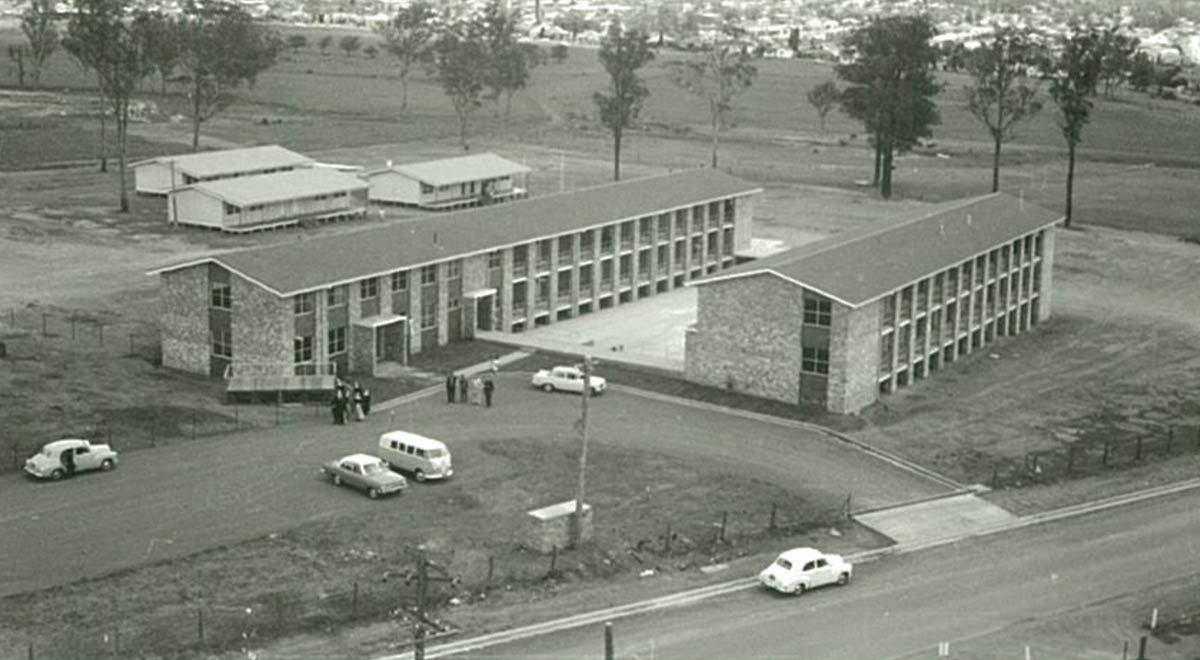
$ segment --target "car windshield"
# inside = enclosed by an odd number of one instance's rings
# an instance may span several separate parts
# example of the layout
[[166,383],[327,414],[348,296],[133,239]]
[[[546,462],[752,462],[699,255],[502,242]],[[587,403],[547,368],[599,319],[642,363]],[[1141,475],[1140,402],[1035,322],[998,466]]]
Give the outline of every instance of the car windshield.
[[367,463],[362,465],[363,473],[366,475],[379,475],[385,473],[387,470],[382,463]]
[[447,455],[446,451],[442,449],[428,449],[428,458],[441,458]]
[[788,560],[781,557],[776,560],[775,564],[781,567],[786,570],[790,570],[793,568],[793,564]]

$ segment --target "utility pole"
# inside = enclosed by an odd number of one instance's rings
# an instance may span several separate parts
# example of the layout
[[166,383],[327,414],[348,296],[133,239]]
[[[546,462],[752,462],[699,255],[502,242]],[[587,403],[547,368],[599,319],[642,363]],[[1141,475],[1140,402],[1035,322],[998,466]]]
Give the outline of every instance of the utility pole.
[[[438,581],[455,582],[446,573],[445,569],[428,559],[427,548],[422,544],[418,548],[418,555],[416,575],[417,585],[417,609],[413,631],[413,660],[425,660],[425,641],[427,626],[430,625],[426,615],[428,586],[430,581]],[[429,567],[437,569],[444,575],[437,577],[429,577]]]
[[592,362],[591,357],[585,355],[583,359],[583,383],[581,405],[581,418],[578,423],[581,436],[581,448],[577,491],[575,502],[575,512],[572,520],[570,546],[576,548],[581,544],[583,525],[583,509],[586,490],[586,473],[589,427],[589,421],[588,414],[590,397],[592,388],[591,384]]

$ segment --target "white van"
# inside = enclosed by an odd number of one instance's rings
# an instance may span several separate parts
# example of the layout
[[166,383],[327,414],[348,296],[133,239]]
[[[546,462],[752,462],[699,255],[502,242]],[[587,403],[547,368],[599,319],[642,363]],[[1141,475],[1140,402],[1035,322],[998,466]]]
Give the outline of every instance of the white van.
[[450,477],[453,473],[450,451],[443,442],[403,431],[393,431],[382,434],[379,441],[379,455],[394,468],[411,473],[418,483],[430,479],[444,479]]

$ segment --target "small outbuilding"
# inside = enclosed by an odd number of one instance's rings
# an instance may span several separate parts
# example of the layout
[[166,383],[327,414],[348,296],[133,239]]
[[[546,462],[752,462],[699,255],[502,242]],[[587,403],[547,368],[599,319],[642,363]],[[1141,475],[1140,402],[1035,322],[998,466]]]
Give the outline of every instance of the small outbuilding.
[[365,215],[367,207],[367,184],[352,175],[325,168],[312,168],[280,173],[196,183],[172,191],[169,196],[168,216],[174,223],[207,227],[229,232],[251,232],[298,224],[303,221],[332,221],[358,218]]
[[312,159],[277,145],[164,156],[132,163],[135,179],[135,189],[138,194],[167,196],[173,189],[202,182],[241,177],[276,173],[311,167],[313,163]]
[[531,168],[490,153],[473,155],[404,165],[389,165],[385,168],[368,172],[362,176],[370,185],[369,197],[371,201],[411,206],[432,210],[447,210],[521,198],[527,195],[526,180]]

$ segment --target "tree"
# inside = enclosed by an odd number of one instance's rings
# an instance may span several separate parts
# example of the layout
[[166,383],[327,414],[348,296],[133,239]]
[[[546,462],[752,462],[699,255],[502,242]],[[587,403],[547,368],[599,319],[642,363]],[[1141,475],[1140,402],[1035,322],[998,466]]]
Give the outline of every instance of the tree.
[[366,48],[363,49],[363,53],[370,59],[374,60],[377,56],[379,52],[378,47],[373,44],[369,44]]
[[612,131],[614,139],[614,180],[619,180],[621,143],[624,130],[629,127],[636,118],[649,91],[645,84],[637,75],[637,71],[653,59],[654,54],[645,35],[637,30],[625,31],[615,21],[610,27],[606,37],[602,42],[598,55],[601,62],[610,79],[608,94],[597,92],[592,97],[599,110],[601,123]]
[[[33,0],[21,17],[20,26],[28,42],[28,47],[25,52],[24,61],[28,63],[29,77],[34,87],[38,86],[45,62],[59,46],[59,35],[55,20],[55,7],[51,0]],[[18,68],[24,68],[25,64],[18,62]],[[21,86],[25,86],[22,79]]]
[[516,39],[516,30],[519,17],[517,13],[506,10],[499,0],[490,0],[476,20],[478,24],[476,30],[482,36],[486,67],[485,83],[489,91],[485,97],[497,105],[501,96],[505,96],[507,100],[505,114],[510,113],[512,96],[526,85],[530,76],[528,58]]
[[317,43],[322,55],[325,55],[333,43],[333,39],[332,35],[327,34],[322,37]]
[[1089,120],[1092,104],[1088,93],[1095,87],[1094,70],[1091,63],[1094,58],[1096,43],[1095,34],[1086,30],[1076,30],[1071,35],[1062,38],[1060,52],[1055,62],[1050,82],[1050,93],[1059,111],[1057,122],[1068,147],[1068,171],[1066,185],[1065,227],[1069,228],[1072,220],[1073,202],[1073,183],[1077,145],[1081,142],[1083,128]]
[[792,51],[793,55],[798,55],[800,48],[800,30],[796,26],[790,29],[788,36],[787,43],[788,48]]
[[807,94],[807,101],[818,111],[821,132],[824,133],[826,129],[826,116],[840,101],[841,93],[834,80],[830,80],[813,87]]
[[594,21],[588,18],[581,12],[577,9],[570,9],[566,13],[560,14],[554,19],[554,25],[563,29],[570,33],[573,41],[577,40],[580,33],[587,30],[596,29],[597,25]]
[[160,81],[160,94],[165,94],[167,80],[182,60],[184,38],[179,23],[171,17],[157,11],[153,12],[138,10],[131,25],[135,35],[141,45],[145,59],[158,73]]
[[677,85],[707,101],[710,112],[711,146],[711,167],[718,168],[718,157],[719,135],[729,127],[733,111],[733,106],[737,95],[751,86],[758,70],[751,63],[751,57],[740,48],[738,40],[743,32],[733,23],[727,23],[722,26],[721,38],[705,49],[702,59],[667,63],[672,73],[672,79]]
[[561,64],[565,62],[568,57],[569,53],[568,47],[564,44],[556,44],[550,48],[550,55],[557,63]]
[[80,41],[68,31],[61,40],[64,49],[82,70],[91,72],[97,76],[97,100],[101,110],[97,114],[100,127],[100,134],[98,144],[98,151],[99,171],[103,173],[108,171],[107,164],[107,116],[105,94],[99,75],[91,65],[91,45]]
[[431,45],[436,32],[435,20],[437,15],[432,6],[421,0],[416,0],[407,6],[400,8],[394,18],[375,29],[385,40],[385,49],[397,58],[399,65],[399,76],[402,88],[401,110],[407,108],[408,74],[414,66],[430,61],[433,55]]
[[861,121],[874,138],[876,167],[882,198],[889,199],[892,193],[892,166],[895,152],[911,149],[920,138],[932,136],[931,127],[941,121],[933,99],[939,88],[934,78],[937,61],[937,49],[929,43],[935,32],[928,16],[894,15],[874,19],[871,23],[853,32],[844,43],[852,59],[835,67],[836,75],[851,85],[842,93],[842,107],[847,114]]
[[76,58],[96,73],[99,89],[107,106],[102,112],[111,111],[116,126],[119,167],[118,181],[121,213],[130,211],[127,184],[127,143],[130,102],[141,81],[148,73],[146,61],[131,27],[124,19],[128,8],[125,0],[76,0],[76,12],[69,21],[67,32],[71,51]]
[[1115,90],[1124,82],[1132,70],[1134,54],[1137,50],[1138,38],[1119,32],[1117,26],[1110,26],[1100,33],[1099,40],[1097,44],[1097,57],[1099,61],[1099,78],[1103,82],[1104,96],[1111,98]]
[[201,123],[211,119],[234,101],[236,91],[243,83],[253,85],[259,74],[274,65],[282,48],[282,42],[277,33],[254,20],[246,11],[235,5],[210,4],[202,8],[192,6],[184,17],[183,32],[185,36],[185,47],[182,65],[188,74],[189,95],[192,103],[193,136],[192,145],[193,151],[198,150]]
[[1129,79],[1130,86],[1135,90],[1143,92],[1147,92],[1155,82],[1157,72],[1153,61],[1147,53],[1143,52],[1139,52],[1133,57]]
[[485,53],[477,23],[469,22],[445,29],[438,40],[435,51],[437,79],[446,94],[450,99],[459,122],[460,143],[464,150],[470,149],[466,138],[469,121],[474,112],[483,104],[481,100],[489,72],[479,64],[484,61]]
[[361,48],[361,39],[356,35],[345,35],[339,41],[339,48],[345,52],[347,56],[351,56]]
[[288,36],[286,40],[286,44],[293,52],[297,52],[308,45],[308,41],[306,36],[301,34],[294,34]]
[[968,111],[988,129],[994,144],[993,157],[992,192],[999,192],[999,173],[1002,144],[1013,136],[1016,124],[1034,116],[1042,107],[1037,97],[1037,84],[1026,82],[1026,75],[1033,69],[1042,70],[1047,56],[1029,37],[1027,33],[1012,27],[997,27],[991,42],[970,53],[966,60],[966,67],[975,82],[965,88]]
[[29,58],[28,47],[23,45],[14,44],[10,44],[7,48],[8,55],[16,70],[18,79],[19,86],[23,88],[26,86],[26,66]]

